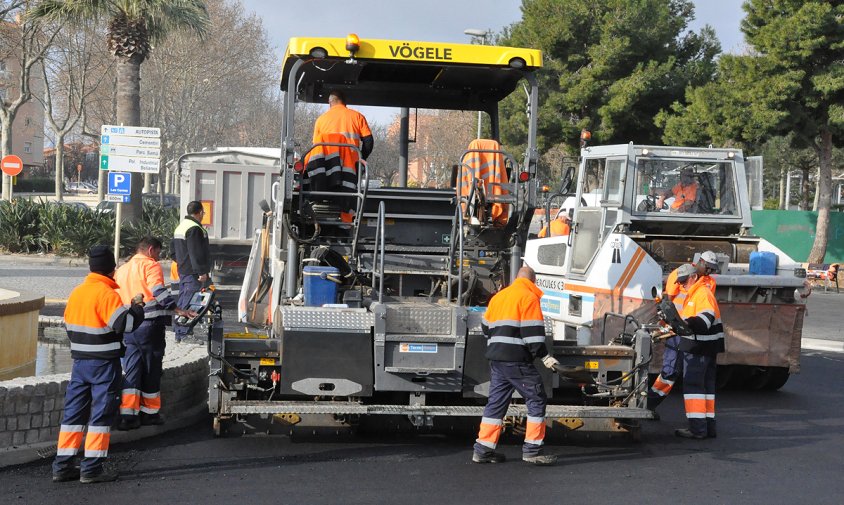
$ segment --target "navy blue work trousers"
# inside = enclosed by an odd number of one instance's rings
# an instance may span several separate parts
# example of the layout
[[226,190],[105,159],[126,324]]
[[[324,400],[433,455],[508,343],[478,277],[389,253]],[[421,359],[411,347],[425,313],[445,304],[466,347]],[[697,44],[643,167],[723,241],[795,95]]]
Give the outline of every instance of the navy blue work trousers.
[[75,359],[72,366],[71,377],[66,390],[64,409],[60,430],[57,455],[53,463],[53,474],[66,472],[72,468],[74,458],[81,448],[83,435],[85,433],[85,443],[84,456],[81,461],[81,475],[95,476],[103,471],[102,465],[107,456],[110,439],[110,431],[117,415],[121,381],[121,364],[118,358],[113,359]]
[[[538,433],[531,436],[531,426],[544,426],[544,419],[547,402],[547,398],[541,376],[533,363],[490,361],[490,387],[488,401],[484,410],[482,423],[493,423],[504,419],[514,391],[518,391],[524,400],[528,411],[528,434],[523,445],[523,455],[528,456],[535,456],[541,453],[544,435],[544,428],[534,430]],[[484,444],[480,439],[474,446],[474,451],[481,455],[490,453],[494,448],[494,444]]]
[[[179,286],[179,295],[177,303],[178,308],[185,310],[189,308],[191,300],[194,294],[200,291],[202,286],[196,274],[185,275],[180,277]],[[181,341],[189,331],[187,327],[175,324],[175,320],[173,326],[176,342]]]
[[120,412],[123,417],[135,417],[141,412],[147,414],[158,414],[160,409],[160,388],[163,358],[165,350],[165,324],[158,320],[146,320],[133,332],[124,333],[124,340],[126,347],[126,353],[123,359],[123,368],[124,372],[122,398]]

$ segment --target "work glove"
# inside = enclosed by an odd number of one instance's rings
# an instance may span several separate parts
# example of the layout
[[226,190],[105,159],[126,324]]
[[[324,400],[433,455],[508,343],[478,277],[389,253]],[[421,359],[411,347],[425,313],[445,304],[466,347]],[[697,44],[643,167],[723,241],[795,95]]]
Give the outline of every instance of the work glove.
[[138,293],[140,294],[135,295],[131,301],[132,305],[138,305],[142,307],[145,306],[144,300],[144,296],[142,293]]
[[548,355],[543,358],[542,359],[543,365],[552,370],[554,366],[559,364],[559,361],[551,355]]

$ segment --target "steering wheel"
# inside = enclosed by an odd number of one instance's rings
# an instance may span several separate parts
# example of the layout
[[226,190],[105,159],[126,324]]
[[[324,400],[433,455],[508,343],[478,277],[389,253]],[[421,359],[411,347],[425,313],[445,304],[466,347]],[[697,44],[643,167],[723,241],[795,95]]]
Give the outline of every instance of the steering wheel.
[[664,210],[668,208],[667,204],[664,200],[661,209],[657,209],[656,201],[657,199],[654,195],[646,195],[645,200],[641,201],[637,206],[637,211],[642,212],[653,212],[659,210]]

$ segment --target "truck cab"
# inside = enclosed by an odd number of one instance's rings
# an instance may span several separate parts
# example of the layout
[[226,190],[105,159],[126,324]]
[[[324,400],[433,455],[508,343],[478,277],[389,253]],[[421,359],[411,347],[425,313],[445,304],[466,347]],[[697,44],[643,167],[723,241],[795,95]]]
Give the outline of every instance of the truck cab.
[[[793,260],[766,241],[753,235],[744,157],[741,150],[637,145],[631,144],[587,147],[582,150],[577,182],[572,191],[551,196],[574,210],[571,235],[527,241],[525,261],[537,271],[547,316],[553,319],[555,339],[597,344],[610,333],[604,327],[605,313],[615,312],[647,319],[662,291],[665,277],[681,264],[695,262],[699,254],[708,250],[718,255],[720,270],[714,276],[726,334],[727,352],[719,356],[719,365],[755,366],[776,379],[769,380],[772,386],[799,368],[799,346],[804,308],[795,298],[794,291],[803,285],[802,270]],[[777,256],[776,270],[751,274],[751,261],[762,251]]]

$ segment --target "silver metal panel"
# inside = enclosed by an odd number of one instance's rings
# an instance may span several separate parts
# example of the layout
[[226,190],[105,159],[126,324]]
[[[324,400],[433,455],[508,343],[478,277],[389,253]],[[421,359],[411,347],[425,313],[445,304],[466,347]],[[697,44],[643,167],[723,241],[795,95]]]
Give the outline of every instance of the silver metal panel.
[[299,330],[308,329],[317,330],[340,329],[347,331],[353,331],[369,332],[374,324],[374,315],[365,309],[324,308],[320,307],[301,307],[285,306],[280,308],[282,327],[286,330]]
[[424,368],[404,367],[400,367],[388,366],[384,368],[384,372],[391,373],[404,373],[417,374],[421,373],[426,374],[445,374],[450,373],[455,371],[454,368]]
[[[363,385],[347,379],[329,378],[307,378],[295,382],[290,386],[294,390],[308,395],[317,396],[325,395],[334,396],[350,396],[362,391]],[[331,384],[335,387],[330,390],[323,389],[325,384]]]
[[440,306],[434,303],[415,302],[386,304],[386,334],[413,334],[446,335],[452,334],[452,327],[453,313],[451,307]]
[[408,334],[395,335],[389,334],[385,336],[384,341],[389,342],[402,342],[425,343],[441,343],[462,344],[463,340],[463,336],[439,335],[406,335]]
[[[285,413],[308,414],[356,414],[379,415],[428,415],[481,417],[485,406],[441,406],[419,405],[366,405],[354,402],[300,402],[286,401],[276,402],[254,401],[233,401],[223,405],[223,413],[238,414],[270,414]],[[567,417],[588,418],[652,419],[652,412],[646,409],[638,408],[547,405],[546,410],[546,418]],[[507,416],[520,417],[528,417],[527,408],[523,405],[511,405],[507,412]]]

